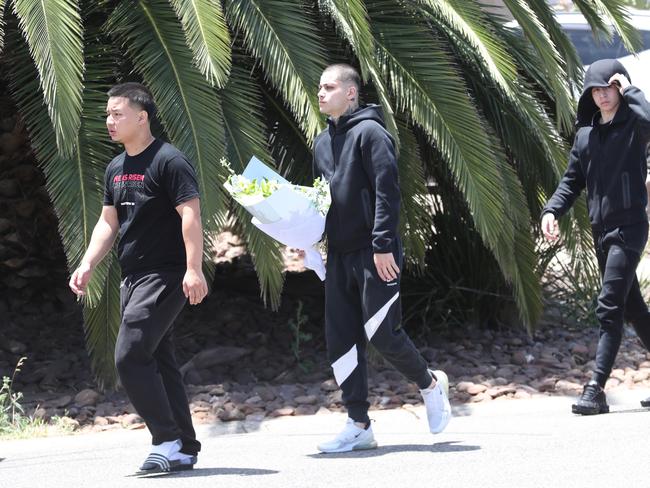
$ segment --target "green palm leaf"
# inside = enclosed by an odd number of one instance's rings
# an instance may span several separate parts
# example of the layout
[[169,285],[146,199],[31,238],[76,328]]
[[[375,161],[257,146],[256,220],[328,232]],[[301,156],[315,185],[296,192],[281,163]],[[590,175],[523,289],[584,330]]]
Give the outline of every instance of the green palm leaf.
[[[433,143],[450,169],[468,204],[477,229],[497,259],[506,279],[513,284],[520,312],[527,325],[535,322],[541,308],[539,285],[534,274],[535,264],[534,246],[528,234],[529,219],[521,186],[512,168],[504,163],[505,159],[493,138],[486,135],[487,129],[468,97],[466,88],[458,76],[452,60],[441,44],[429,34],[427,27],[419,23],[402,10],[391,10],[389,2],[374,2],[371,11],[372,24],[375,29],[379,59],[385,68],[399,108],[408,112],[415,124],[421,127]],[[529,252],[521,256],[513,256],[516,245]]]
[[629,22],[630,19],[626,4],[623,0],[574,0],[575,4],[587,20],[597,38],[602,35],[607,39],[611,41],[612,35],[607,21],[611,22],[614,28],[619,34],[626,48],[631,52],[637,51],[642,46],[640,35],[637,29],[632,26]]
[[93,369],[96,374],[98,385],[101,389],[114,387],[117,381],[117,376],[114,361],[114,350],[121,320],[120,291],[121,272],[116,253],[112,251],[104,260],[103,264],[107,266],[106,272],[101,277],[100,285],[104,290],[100,300],[91,307],[84,307],[84,317],[86,346],[92,361]]
[[400,139],[397,125],[395,119],[388,89],[381,76],[381,72],[374,54],[374,40],[366,8],[362,0],[320,0],[321,9],[332,17],[341,33],[351,46],[361,66],[361,73],[364,80],[372,80],[383,109],[384,121],[389,132],[393,135],[397,149],[400,147]]
[[230,36],[220,3],[215,0],[170,0],[182,24],[188,44],[194,53],[194,60],[200,71],[213,86],[222,87],[226,84],[231,67]]
[[323,120],[318,107],[316,93],[321,72],[327,63],[314,22],[300,1],[260,0],[226,0],[225,5],[226,16],[230,24],[243,38],[246,48],[260,63],[269,81],[283,96],[310,143],[318,132],[323,128]]
[[[518,75],[515,79],[509,80],[504,76],[495,75],[493,67],[497,64],[485,58],[485,53],[494,50],[489,44],[482,50],[476,47],[476,43],[482,43],[482,37],[466,32],[467,28],[455,31],[455,24],[449,21],[446,16],[439,17],[436,9],[425,9],[425,13],[433,20],[449,41],[448,47],[453,51],[464,73],[478,76],[478,85],[492,97],[498,96],[501,105],[516,111],[519,122],[525,126],[530,138],[543,149],[549,161],[557,163],[564,160],[564,155],[558,151],[562,146],[561,139],[553,123],[535,91]],[[488,15],[483,12],[476,12],[470,8],[470,4],[458,3],[459,8],[470,10],[462,13],[469,16],[469,20],[482,31],[489,28],[492,38],[491,43],[499,46],[494,52],[495,60],[505,56],[514,61],[513,56],[503,50],[507,41],[515,52],[515,56],[520,62],[530,57],[530,49],[514,38],[512,33],[507,31]],[[530,67],[531,63],[521,64],[523,68]],[[556,170],[559,175],[562,171],[558,166]]]
[[[239,62],[233,68],[229,82],[222,92],[223,104],[223,118],[227,136],[226,143],[229,160],[237,173],[242,171],[250,159],[254,155],[267,164],[274,165],[267,145],[266,128],[264,124],[264,116],[261,110],[262,104],[258,87],[250,76],[250,72],[241,67],[244,60],[239,58]],[[251,216],[240,205],[233,203],[238,224],[247,241],[247,247],[252,256],[258,277],[263,302],[270,304],[273,309],[278,309],[284,279],[283,274],[284,263],[280,245],[271,238],[257,229],[251,222]]]
[[574,46],[557,20],[552,9],[546,0],[527,0],[529,7],[533,10],[548,32],[552,42],[560,52],[560,55],[566,64],[566,70],[569,76],[570,80],[578,86],[582,86],[583,65]]
[[[103,122],[106,97],[104,88],[96,83],[88,83],[85,92],[83,124],[75,138],[74,152],[71,157],[63,158],[57,151],[54,131],[46,111],[42,93],[38,88],[38,75],[33,65],[24,62],[24,56],[29,55],[24,44],[13,38],[11,44],[11,50],[14,61],[8,63],[12,93],[28,128],[32,145],[46,176],[46,185],[59,220],[59,229],[70,269],[74,269],[79,263],[90,240],[92,231],[101,211],[104,169],[112,154]],[[93,280],[89,286],[88,303],[92,304],[98,300],[102,290],[98,283],[101,279],[102,271],[98,270],[98,280]]]
[[559,52],[556,48],[549,34],[534,12],[524,0],[505,0],[505,4],[511,12],[521,27],[523,32],[538,54],[541,62],[540,68],[544,70],[544,78],[549,81],[555,101],[555,109],[557,113],[558,121],[564,131],[569,132],[574,128],[574,103],[566,80],[567,76],[564,66],[564,62]]
[[453,173],[457,183],[464,194],[482,235],[493,236],[494,230],[503,226],[504,204],[501,192],[502,184],[490,141],[486,136],[483,124],[467,96],[467,91],[443,45],[431,36],[425,26],[408,17],[391,2],[374,2],[370,12],[376,40],[377,56],[385,70],[385,75],[395,95],[397,107],[408,114],[415,125],[421,127],[441,154]]
[[226,136],[227,156],[235,171],[239,173],[244,169],[252,156],[256,156],[267,164],[273,166],[273,161],[269,151],[261,97],[258,86],[250,74],[242,65],[244,60],[240,58],[238,63],[233,67],[230,80],[222,92],[223,118]]
[[461,0],[414,0],[416,4],[420,5],[423,14],[430,18],[437,27],[449,36],[449,41],[456,44],[462,42],[466,44],[465,49],[474,53],[477,58],[481,60],[485,68],[486,76],[514,99],[515,95],[512,84],[517,77],[516,64],[509,54],[506,47],[499,37],[495,35],[486,19],[487,15],[480,7],[478,3]]
[[403,117],[398,117],[398,125],[402,140],[402,148],[398,158],[401,198],[400,233],[403,238],[405,256],[407,264],[419,271],[423,269],[427,244],[430,240],[433,229],[433,223],[423,164],[417,140],[411,129]]
[[82,77],[84,69],[82,31],[82,25],[77,2],[73,0],[56,0],[36,2],[29,0],[14,0],[14,11],[18,18],[22,32],[29,46],[29,50],[38,70],[40,85],[56,136],[56,144],[63,155],[70,155],[73,151],[80,124],[82,105]]
[[[8,46],[16,60],[9,63],[12,93],[19,106],[29,132],[32,145],[46,177],[46,185],[59,221],[59,230],[70,270],[77,267],[90,241],[92,231],[101,211],[104,169],[113,154],[113,147],[109,144],[104,121],[106,94],[112,74],[111,56],[107,56],[107,49],[96,45],[88,44],[87,53],[89,79],[84,90],[84,106],[81,126],[75,141],[74,151],[70,157],[64,158],[57,152],[54,131],[44,106],[44,101],[38,86],[38,73],[32,64],[17,61],[29,55],[27,47],[15,37]],[[111,289],[106,287],[112,265],[110,256],[96,267],[84,301],[86,317],[84,327],[94,372],[105,384],[113,384],[115,377],[113,364],[114,341],[106,341],[106,337],[113,337],[119,325],[119,319],[110,321],[94,319],[101,316],[102,309],[110,300]]]
[[297,184],[309,185],[313,182],[312,164],[312,148],[298,124],[278,98],[266,87],[260,86],[265,108],[265,118],[270,132],[269,141],[273,158],[277,165],[278,171],[287,179]]
[[5,24],[4,19],[6,3],[6,0],[0,0],[0,52],[1,54],[4,48],[4,34]]

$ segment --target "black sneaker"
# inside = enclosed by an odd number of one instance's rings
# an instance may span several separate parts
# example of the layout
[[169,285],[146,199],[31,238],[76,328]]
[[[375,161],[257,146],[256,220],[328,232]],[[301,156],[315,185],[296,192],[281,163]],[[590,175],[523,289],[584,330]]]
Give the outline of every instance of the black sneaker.
[[641,406],[646,408],[650,408],[650,397],[640,401]]
[[576,414],[585,415],[592,415],[605,413],[609,413],[609,408],[604,391],[596,382],[590,381],[584,388],[581,396],[577,403],[572,405],[572,412]]

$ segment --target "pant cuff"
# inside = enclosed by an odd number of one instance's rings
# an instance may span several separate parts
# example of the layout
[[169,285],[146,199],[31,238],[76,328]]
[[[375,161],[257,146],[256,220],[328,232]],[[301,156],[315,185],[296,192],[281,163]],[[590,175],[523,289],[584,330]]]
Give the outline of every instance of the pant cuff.
[[425,369],[418,377],[415,382],[421,390],[429,388],[433,379],[437,379],[431,370]]
[[348,416],[355,422],[363,423],[368,425],[370,422],[367,409],[361,407],[357,408],[348,408]]

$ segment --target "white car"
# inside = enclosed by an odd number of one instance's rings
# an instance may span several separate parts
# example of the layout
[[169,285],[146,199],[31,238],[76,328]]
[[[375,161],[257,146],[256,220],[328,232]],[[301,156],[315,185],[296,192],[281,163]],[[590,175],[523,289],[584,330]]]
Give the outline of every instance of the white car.
[[579,56],[585,68],[596,60],[606,58],[614,58],[619,60],[627,69],[633,84],[642,90],[648,99],[650,99],[650,10],[644,10],[630,9],[630,23],[638,30],[642,40],[643,46],[636,56],[631,54],[625,49],[619,35],[614,32],[612,44],[608,43],[606,39],[596,40],[589,25],[580,12],[556,12],[556,18],[563,29],[574,45]]

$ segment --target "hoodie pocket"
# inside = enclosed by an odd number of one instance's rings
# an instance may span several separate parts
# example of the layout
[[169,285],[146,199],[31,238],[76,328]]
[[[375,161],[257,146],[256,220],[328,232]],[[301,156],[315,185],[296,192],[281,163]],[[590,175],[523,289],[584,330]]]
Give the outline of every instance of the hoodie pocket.
[[623,172],[621,175],[622,192],[623,202],[623,208],[628,210],[631,206],[630,180],[628,172]]
[[361,192],[361,197],[363,210],[363,214],[366,225],[368,229],[374,229],[374,221],[372,208],[370,199],[370,195],[368,189],[364,188]]

